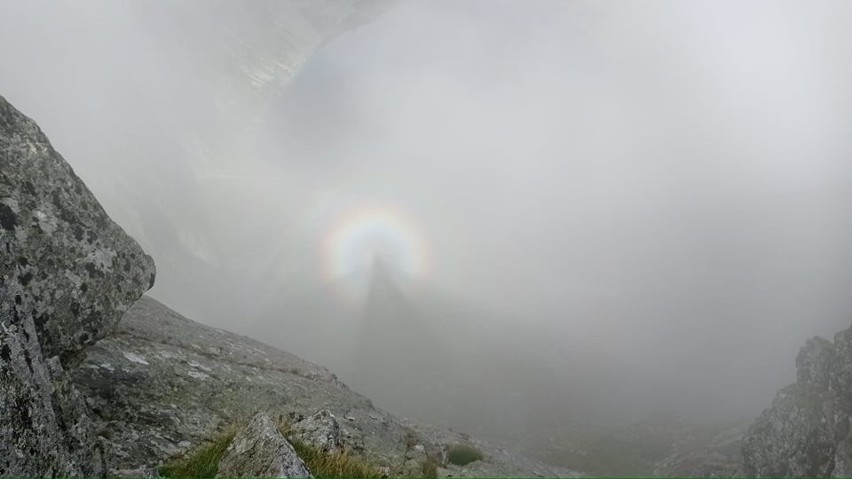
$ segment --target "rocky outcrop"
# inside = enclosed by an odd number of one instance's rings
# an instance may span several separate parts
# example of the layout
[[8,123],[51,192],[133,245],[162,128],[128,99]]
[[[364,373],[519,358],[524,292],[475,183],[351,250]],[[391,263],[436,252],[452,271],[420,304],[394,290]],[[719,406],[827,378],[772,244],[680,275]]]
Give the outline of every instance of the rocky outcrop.
[[288,441],[281,433],[273,420],[266,414],[258,413],[243,427],[239,429],[220,461],[217,476],[229,478],[238,477],[272,477],[277,478],[300,477],[311,477],[309,470]]
[[837,334],[833,342],[820,338],[810,339],[796,358],[797,382],[779,391],[772,405],[753,424],[743,441],[743,472],[749,476],[822,477],[847,477],[852,475],[852,441],[849,424],[852,417],[852,328]]
[[0,475],[97,475],[103,472],[102,452],[85,403],[64,372],[81,362],[85,348],[107,335],[130,305],[154,284],[155,272],[153,262],[129,236],[107,216],[97,200],[53,147],[37,125],[0,97]]
[[[392,476],[419,472],[420,464],[430,455],[440,454],[444,446],[466,441],[460,434],[403,421],[373,406],[370,400],[350,390],[326,369],[254,340],[199,324],[183,317],[151,298],[143,296],[125,315],[114,332],[91,348],[84,363],[74,371],[74,382],[86,395],[106,442],[113,453],[105,458],[110,471],[155,469],[171,457],[180,455],[215,435],[217,431],[262,412],[284,420],[291,419],[302,438],[317,441],[315,445],[334,443],[380,467],[386,467]],[[571,471],[542,464],[483,442],[475,442],[476,447],[485,453],[486,458],[465,468],[450,465],[444,472],[457,476],[574,476]],[[405,437],[416,434],[418,448]]]
[[307,417],[294,418],[295,420],[290,427],[290,433],[304,443],[328,453],[343,452],[340,429],[340,425],[335,416],[329,410],[321,410],[315,414]]

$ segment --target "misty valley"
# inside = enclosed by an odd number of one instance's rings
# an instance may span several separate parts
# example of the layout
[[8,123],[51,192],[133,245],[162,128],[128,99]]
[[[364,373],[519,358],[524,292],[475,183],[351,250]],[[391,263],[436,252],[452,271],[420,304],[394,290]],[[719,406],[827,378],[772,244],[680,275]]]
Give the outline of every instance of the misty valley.
[[0,5],[0,288],[0,477],[307,477],[334,478],[443,477],[852,477],[852,142],[852,32],[852,2],[837,0],[623,2],[580,0],[120,0],[8,0]]

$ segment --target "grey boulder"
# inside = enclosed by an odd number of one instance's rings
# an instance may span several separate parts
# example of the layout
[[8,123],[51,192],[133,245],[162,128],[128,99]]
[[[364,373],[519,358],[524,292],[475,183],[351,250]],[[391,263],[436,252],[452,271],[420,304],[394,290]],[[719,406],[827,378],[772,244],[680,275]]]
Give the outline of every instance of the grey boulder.
[[343,446],[341,440],[341,431],[340,426],[335,416],[328,409],[324,409],[308,417],[303,417],[291,424],[290,429],[290,433],[296,438],[306,444],[326,452],[343,452]]
[[0,476],[99,475],[104,472],[102,448],[84,400],[64,372],[82,361],[84,349],[109,333],[125,311],[155,282],[154,262],[108,215],[34,122],[0,97]]
[[225,452],[219,463],[218,477],[275,477],[279,478],[300,477],[312,477],[307,467],[299,457],[291,445],[281,433],[273,420],[267,414],[258,413],[243,427],[238,430],[233,440]]

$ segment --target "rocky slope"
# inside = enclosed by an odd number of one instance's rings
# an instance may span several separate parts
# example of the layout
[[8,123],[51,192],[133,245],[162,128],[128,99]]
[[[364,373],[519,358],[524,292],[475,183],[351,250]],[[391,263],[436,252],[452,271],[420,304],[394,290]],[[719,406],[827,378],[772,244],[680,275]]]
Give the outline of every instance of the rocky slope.
[[155,272],[152,259],[108,217],[93,195],[54,148],[36,124],[0,97],[0,475],[97,475],[103,472],[101,452],[86,406],[76,388],[67,379],[66,371],[80,362],[85,348],[106,335],[135,300],[154,284]]
[[852,438],[850,434],[850,420],[852,416],[852,328],[836,334],[833,342],[817,337],[809,340],[796,358],[797,382],[779,391],[772,405],[754,423],[743,440],[743,472],[749,476],[828,477],[852,477]]
[[548,466],[464,435],[402,420],[374,407],[370,400],[350,390],[328,370],[251,339],[202,325],[180,316],[152,298],[144,297],[127,312],[112,335],[89,348],[88,357],[74,373],[74,382],[86,396],[109,450],[107,467],[115,472],[144,470],[151,474],[160,463],[211,437],[218,430],[261,411],[285,417],[291,414],[307,416],[319,410],[327,410],[340,420],[342,442],[349,448],[364,455],[377,465],[388,468],[392,474],[416,474],[429,453],[440,455],[446,445],[470,442],[485,453],[485,459],[461,468],[453,466],[438,471],[446,476],[572,476],[572,471]]

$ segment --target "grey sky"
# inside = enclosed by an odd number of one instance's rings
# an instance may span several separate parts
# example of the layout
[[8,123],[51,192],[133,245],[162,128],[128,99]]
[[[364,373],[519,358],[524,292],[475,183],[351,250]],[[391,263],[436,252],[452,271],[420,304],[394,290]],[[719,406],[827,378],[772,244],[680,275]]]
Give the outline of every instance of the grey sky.
[[[336,37],[313,55],[285,92],[243,109],[242,89],[227,99],[217,93],[243,59],[226,48],[263,18],[263,2],[244,3],[245,11],[188,3],[172,9],[140,2],[4,2],[0,8],[0,93],[41,124],[52,141],[116,219],[155,256],[160,274],[153,295],[197,320],[262,337],[249,316],[258,298],[320,282],[316,250],[332,219],[354,201],[368,200],[402,207],[422,227],[432,248],[429,283],[523,323],[516,326],[572,348],[586,348],[637,368],[668,397],[733,414],[753,413],[769,403],[776,388],[791,380],[796,350],[813,334],[829,336],[852,321],[852,136],[852,3],[839,1],[612,2],[510,1],[405,1],[369,25]],[[251,129],[216,122],[219,102],[254,115]],[[262,52],[276,52],[279,37],[251,33]]]

